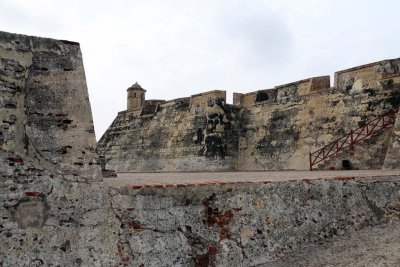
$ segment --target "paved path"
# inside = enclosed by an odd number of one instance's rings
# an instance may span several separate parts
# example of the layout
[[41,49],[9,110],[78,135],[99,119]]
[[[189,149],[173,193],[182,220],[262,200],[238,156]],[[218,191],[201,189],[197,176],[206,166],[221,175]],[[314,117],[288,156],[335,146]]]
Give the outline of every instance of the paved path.
[[152,186],[191,185],[202,184],[248,182],[267,182],[284,181],[310,179],[334,179],[349,178],[385,176],[400,176],[400,170],[364,170],[360,171],[276,171],[254,172],[194,172],[178,173],[174,172],[154,173],[118,173],[118,178],[108,178],[104,179],[104,183],[112,187],[129,186],[141,186],[148,185]]
[[330,266],[334,267],[343,266],[361,267],[392,266],[400,266],[400,223],[383,225],[372,227],[368,227],[360,231],[347,233],[345,235],[335,237],[320,245],[313,245],[303,249],[274,262],[259,266],[272,267],[305,266],[310,267]]

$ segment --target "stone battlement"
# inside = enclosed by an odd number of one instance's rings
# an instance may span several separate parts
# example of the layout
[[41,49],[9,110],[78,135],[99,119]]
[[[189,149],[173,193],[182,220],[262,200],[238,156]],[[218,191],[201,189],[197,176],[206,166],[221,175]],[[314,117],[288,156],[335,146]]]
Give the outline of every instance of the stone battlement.
[[[338,89],[348,86],[354,87],[359,90],[364,86],[365,88],[370,87],[379,86],[378,83],[386,79],[396,78],[393,81],[398,82],[400,78],[399,72],[399,68],[396,62],[400,59],[393,59],[389,60],[384,60],[372,63],[362,65],[335,72],[334,75],[334,87],[330,87],[330,76],[322,76],[309,78],[281,85],[278,85],[273,88],[267,89],[263,89],[246,93],[233,93],[233,105],[241,107],[247,107],[264,103],[274,102],[281,91],[284,92],[295,86],[300,96],[308,95],[329,89],[333,90]],[[226,100],[226,91],[220,90],[212,90],[189,96],[190,102],[190,107],[196,105],[205,106],[210,99],[215,99],[220,98]],[[167,100],[145,100],[150,102],[159,101],[159,104],[175,102],[179,102],[182,98]]]
[[[146,108],[120,113],[114,122],[98,142],[98,149],[110,166],[118,171],[191,171],[218,170],[222,171],[291,170],[304,170],[309,168],[309,153],[357,128],[367,121],[380,116],[392,109],[400,106],[400,59],[392,59],[368,64],[335,73],[335,87],[330,87],[330,76],[314,77],[266,89],[245,93],[233,93],[233,105],[226,105],[226,91],[216,90],[151,105]],[[367,147],[362,147],[360,153],[342,153],[325,165],[321,164],[320,168],[331,169],[341,169],[344,161],[350,162],[354,169],[379,169],[383,167],[388,148],[393,147],[391,136],[397,132],[389,129],[381,135],[372,137]],[[126,132],[119,130],[124,128],[131,130]],[[131,140],[127,144],[122,140]]]

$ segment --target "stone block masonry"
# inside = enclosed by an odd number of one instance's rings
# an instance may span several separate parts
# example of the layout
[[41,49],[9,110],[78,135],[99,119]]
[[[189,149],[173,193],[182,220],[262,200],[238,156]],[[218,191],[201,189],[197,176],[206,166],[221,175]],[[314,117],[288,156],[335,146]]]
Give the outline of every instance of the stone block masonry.
[[93,124],[84,71],[82,57],[78,43],[18,35],[0,32],[0,115],[2,119],[0,123],[0,145],[2,150],[13,151],[21,160],[26,159],[33,160],[36,165],[44,167],[55,174],[60,173],[72,180],[80,179],[91,180],[100,178],[97,156],[94,151],[95,145],[95,138]]
[[[311,78],[272,88],[243,94],[234,93],[234,105],[226,104],[225,91],[211,91],[185,98],[163,102],[158,100],[157,108],[151,100],[146,101],[151,108],[120,112],[113,123],[98,142],[97,149],[104,158],[109,168],[122,172],[171,171],[227,171],[288,170],[309,170],[309,154],[370,121],[400,106],[400,59],[382,61],[345,70],[335,73],[335,87],[330,87],[330,76],[324,76]],[[391,128],[374,135],[356,146],[354,152],[346,151],[320,164],[317,168],[327,170],[347,168],[360,169],[383,169],[387,151],[392,155],[386,161],[385,168],[399,168],[400,157],[397,152],[396,143],[397,126]]]
[[107,168],[119,171],[174,171],[237,170],[237,164],[239,139],[238,138],[240,126],[238,118],[240,109],[225,103],[225,92],[219,91],[212,91],[190,97],[169,101],[147,109],[120,112],[106,133],[99,142],[97,149],[106,160]]

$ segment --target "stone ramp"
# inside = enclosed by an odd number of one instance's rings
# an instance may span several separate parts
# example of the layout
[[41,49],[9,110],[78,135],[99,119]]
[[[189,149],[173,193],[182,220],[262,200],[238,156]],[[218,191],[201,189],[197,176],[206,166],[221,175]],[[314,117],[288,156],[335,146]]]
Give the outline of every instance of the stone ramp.
[[147,173],[118,173],[117,178],[106,179],[104,183],[111,187],[115,187],[132,186],[136,188],[145,187],[158,187],[181,186],[217,184],[234,183],[251,183],[256,182],[264,183],[286,181],[293,181],[327,179],[338,179],[336,180],[367,177],[396,176],[400,176],[400,170],[354,170],[350,171],[276,171],[254,172],[169,172]]
[[359,231],[349,233],[345,235],[335,237],[323,244],[313,245],[285,257],[275,262],[267,264],[259,265],[259,267],[276,267],[299,266],[307,266],[311,267],[322,266],[351,266],[355,267],[376,266],[400,266],[400,223],[384,225],[369,227]]

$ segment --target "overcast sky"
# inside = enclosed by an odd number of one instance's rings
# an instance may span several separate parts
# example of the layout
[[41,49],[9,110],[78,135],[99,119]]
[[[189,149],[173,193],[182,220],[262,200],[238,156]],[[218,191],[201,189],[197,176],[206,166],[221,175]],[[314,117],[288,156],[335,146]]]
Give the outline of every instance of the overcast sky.
[[111,1],[97,0],[0,0],[0,30],[5,31],[80,42],[84,61],[97,139],[101,137],[118,112],[126,109],[126,89],[137,81],[147,90],[146,99],[172,99],[215,89],[226,90],[230,103],[234,92],[249,92],[319,75],[332,75],[335,71],[380,60],[400,57],[400,1],[394,0],[381,1],[359,0],[167,0],[115,0]]

